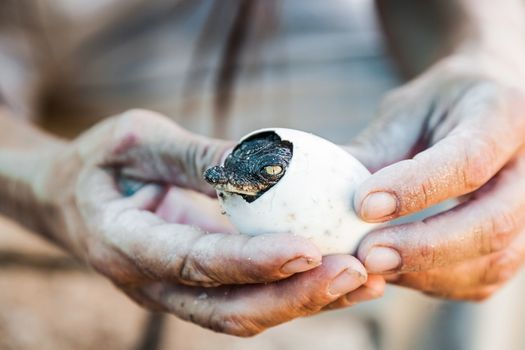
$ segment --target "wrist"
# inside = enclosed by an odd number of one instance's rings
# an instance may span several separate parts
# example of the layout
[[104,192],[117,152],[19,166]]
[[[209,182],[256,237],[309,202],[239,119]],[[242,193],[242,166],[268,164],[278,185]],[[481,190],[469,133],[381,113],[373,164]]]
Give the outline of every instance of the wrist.
[[[0,213],[16,221],[27,228],[63,245],[63,240],[58,235],[57,227],[53,223],[57,208],[53,203],[52,191],[47,188],[58,157],[67,146],[67,142],[40,130],[29,123],[16,116],[7,108],[0,106]],[[52,180],[60,184],[60,177],[53,175],[57,178]]]
[[62,143],[52,145],[37,153],[38,159],[34,159],[33,171],[30,180],[30,191],[34,212],[30,214],[38,220],[38,226],[34,230],[69,251],[76,254],[77,250],[68,230],[67,224],[70,209],[74,207],[74,183],[72,183],[72,178],[71,173],[81,166],[74,164],[71,158],[68,154],[69,146],[69,142],[60,142]]
[[56,208],[49,197],[46,186],[47,178],[58,150],[64,145],[55,142],[43,145],[38,150],[32,149],[0,149],[0,213],[16,221],[27,228],[48,238],[58,243],[63,243],[53,228],[52,222]]

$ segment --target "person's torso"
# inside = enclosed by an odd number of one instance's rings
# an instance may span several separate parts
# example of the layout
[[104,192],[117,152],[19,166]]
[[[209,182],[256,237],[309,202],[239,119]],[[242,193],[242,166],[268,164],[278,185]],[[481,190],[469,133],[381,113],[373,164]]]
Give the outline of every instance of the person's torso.
[[152,109],[164,113],[192,131],[207,134],[222,132],[224,137],[237,137],[256,128],[271,126],[291,127],[311,131],[339,142],[347,141],[368,122],[381,95],[397,83],[384,51],[374,12],[373,2],[369,0],[333,0],[327,1],[305,0],[258,1],[249,25],[252,34],[248,35],[236,68],[238,72],[233,90],[234,100],[228,117],[214,118],[218,73],[241,1],[193,1],[97,0],[88,2],[75,0],[49,0],[40,4],[36,20],[40,24],[42,40],[46,40],[49,49],[51,111],[55,124],[69,117],[72,125],[88,125],[102,117],[136,107]]

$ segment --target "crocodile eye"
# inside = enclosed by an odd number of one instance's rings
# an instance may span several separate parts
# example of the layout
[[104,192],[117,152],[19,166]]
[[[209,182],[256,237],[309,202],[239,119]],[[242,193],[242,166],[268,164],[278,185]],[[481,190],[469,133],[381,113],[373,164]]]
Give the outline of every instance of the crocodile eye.
[[283,169],[281,166],[277,165],[271,165],[269,166],[265,166],[263,169],[266,174],[274,176],[282,173]]

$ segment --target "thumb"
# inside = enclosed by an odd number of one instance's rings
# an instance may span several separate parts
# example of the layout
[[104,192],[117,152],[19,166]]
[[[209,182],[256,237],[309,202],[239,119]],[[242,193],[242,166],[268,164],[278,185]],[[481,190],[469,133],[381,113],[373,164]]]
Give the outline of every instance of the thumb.
[[181,150],[185,153],[183,154],[185,161],[180,164],[184,170],[187,182],[184,183],[185,187],[191,188],[215,197],[215,190],[207,183],[203,179],[203,173],[210,167],[221,164],[225,158],[231,151],[235,142],[216,139],[193,134],[185,130],[181,130],[180,139],[182,145]]
[[203,173],[208,167],[219,164],[233,145],[232,142],[201,136],[187,131],[166,117],[156,113],[144,110],[131,110],[115,118],[112,130],[111,145],[107,148],[110,154],[105,156],[105,163],[111,165],[118,164],[120,176],[146,182],[159,182],[168,183],[180,187],[199,191],[209,195],[215,195],[215,191],[203,179]]

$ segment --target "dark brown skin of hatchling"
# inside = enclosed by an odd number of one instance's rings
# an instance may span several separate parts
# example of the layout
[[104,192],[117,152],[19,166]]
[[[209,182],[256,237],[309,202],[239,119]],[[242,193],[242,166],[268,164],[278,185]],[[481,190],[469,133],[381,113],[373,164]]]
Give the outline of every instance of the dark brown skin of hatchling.
[[215,166],[208,169],[204,172],[204,179],[216,189],[220,193],[236,194],[241,196],[248,202],[252,202],[258,198],[278,182],[284,175],[291,161],[293,152],[293,146],[291,142],[283,140],[274,132],[269,131],[260,133],[252,136],[238,144],[226,159],[223,166]]

